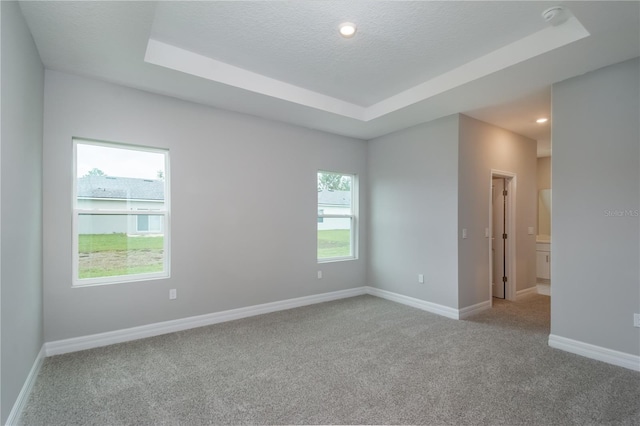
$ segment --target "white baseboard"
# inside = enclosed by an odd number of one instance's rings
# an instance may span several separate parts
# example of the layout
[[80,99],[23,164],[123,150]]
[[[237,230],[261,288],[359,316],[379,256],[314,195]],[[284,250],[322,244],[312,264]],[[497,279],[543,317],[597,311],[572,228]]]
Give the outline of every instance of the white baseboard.
[[640,356],[630,354],[609,349],[590,344],[559,336],[550,334],[548,343],[550,347],[562,350],[579,355],[636,371],[640,371]]
[[367,287],[367,293],[371,295],[399,303],[453,319],[460,319],[460,314],[457,309],[434,303],[384,290],[372,287]]
[[49,356],[63,354],[146,338],[234,320],[324,302],[368,294],[417,308],[453,319],[463,318],[490,307],[490,303],[486,302],[466,308],[460,311],[456,309],[426,301],[371,287],[362,286],[356,288],[297,298],[240,308],[219,312],[130,328],[44,343],[45,356]]
[[517,291],[516,294],[516,300],[517,300],[522,297],[531,294],[537,294],[538,290],[536,285],[533,286],[522,290]]
[[48,342],[44,345],[46,356],[57,355],[140,339],[219,323],[288,309],[335,300],[367,294],[367,287],[359,287],[351,289],[343,290],[291,299],[246,307],[152,324],[80,337]]
[[7,426],[12,426],[20,424],[20,422],[24,408],[28,400],[31,393],[37,377],[42,366],[45,356],[45,349],[44,344],[36,357],[33,365],[15,402],[5,424]]
[[180,331],[234,320],[308,305],[368,294],[454,319],[463,319],[482,311],[490,308],[490,301],[483,302],[459,310],[446,306],[376,288],[363,286],[356,288],[297,298],[240,308],[208,314],[163,322],[102,333],[55,341],[45,343],[44,347],[45,355],[50,356],[90,349]]
[[537,286],[536,284],[538,294],[544,295],[551,296],[551,288],[549,284],[538,283]]
[[492,305],[490,300],[482,302],[466,307],[459,310],[459,319],[465,319],[486,310],[490,309]]

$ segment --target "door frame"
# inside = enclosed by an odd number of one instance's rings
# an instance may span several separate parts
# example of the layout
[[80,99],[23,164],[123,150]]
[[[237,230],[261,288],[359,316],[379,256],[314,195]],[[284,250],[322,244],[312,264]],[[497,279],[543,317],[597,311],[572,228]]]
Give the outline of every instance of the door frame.
[[505,300],[516,301],[516,241],[516,203],[517,175],[511,172],[494,169],[491,169],[489,180],[489,234],[488,243],[489,259],[488,296],[491,306],[493,305],[493,298],[492,294],[493,288],[492,276],[493,266],[492,236],[493,234],[493,211],[492,186],[494,178],[504,178],[506,183],[506,188],[508,192],[506,207],[506,227],[508,236],[506,246],[506,254],[507,258],[506,267],[507,275],[508,279],[505,288]]

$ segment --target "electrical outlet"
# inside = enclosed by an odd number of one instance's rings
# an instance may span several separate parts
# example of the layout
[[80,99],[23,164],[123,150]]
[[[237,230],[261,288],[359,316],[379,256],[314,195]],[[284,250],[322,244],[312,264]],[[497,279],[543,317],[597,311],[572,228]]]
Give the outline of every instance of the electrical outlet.
[[317,273],[317,277],[318,279],[322,279],[323,275],[322,271],[320,270],[318,270]]
[[634,327],[640,327],[640,314],[636,313],[634,313]]
[[170,289],[169,294],[169,299],[172,300],[176,299],[177,297],[177,290],[175,289]]

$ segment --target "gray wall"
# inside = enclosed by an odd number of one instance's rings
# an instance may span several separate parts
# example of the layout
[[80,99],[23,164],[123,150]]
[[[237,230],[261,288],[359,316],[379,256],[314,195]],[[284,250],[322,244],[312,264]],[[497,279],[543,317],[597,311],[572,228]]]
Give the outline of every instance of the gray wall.
[[[375,287],[454,308],[458,308],[458,243],[457,239],[458,187],[458,115],[453,115],[369,141],[368,158],[369,164],[370,212],[369,283]],[[419,285],[417,276],[424,273],[425,283]]]
[[43,95],[44,71],[36,48],[16,2],[1,1],[0,5],[1,11],[1,41],[2,60],[1,71],[1,118],[0,151],[1,212],[0,216],[1,242],[0,288],[1,296],[1,422],[4,424],[43,344],[42,317],[42,225],[41,183]]
[[459,248],[459,306],[462,308],[489,300],[489,278],[490,274],[489,255],[489,240],[485,236],[485,228],[490,225],[489,207],[490,199],[491,169],[509,172],[517,174],[516,205],[516,291],[522,290],[536,285],[536,272],[535,235],[528,235],[528,227],[536,228],[537,190],[536,163],[536,141],[464,115],[460,115],[459,145],[458,218],[458,229],[467,228],[468,239],[460,239]]
[[[535,235],[527,235],[527,227],[536,225],[536,143],[532,140],[463,115],[454,115],[369,141],[370,217],[369,283],[375,287],[458,309],[489,300],[489,246],[483,230],[489,225],[490,173],[492,168],[518,174],[517,209],[517,274],[518,291],[535,285]],[[464,227],[468,229],[468,239],[462,240],[458,231]],[[425,275],[425,284],[419,284],[416,277],[421,273]]]
[[[632,314],[640,312],[640,219],[634,212],[640,209],[640,117],[639,60],[635,59],[598,70],[554,85],[552,93],[553,127],[552,135],[553,147],[553,204],[552,227],[553,231],[552,268],[553,296],[551,302],[551,334],[635,355],[640,355],[640,329],[633,327]],[[616,217],[616,211],[624,212]]]
[[[317,195],[316,174],[318,169],[358,174],[360,178],[360,203],[366,206],[366,142],[223,111],[119,86],[47,70],[45,78],[44,201],[44,298],[45,340],[51,341],[287,299],[366,285],[365,250],[361,250],[359,260],[318,265],[316,258]],[[71,254],[72,137],[121,142],[169,149],[171,166],[171,279],[79,288],[71,288],[72,260]],[[367,247],[365,214],[360,217],[360,247]],[[178,300],[168,300],[170,288],[177,289]],[[323,270],[323,279],[316,278],[318,269]]]

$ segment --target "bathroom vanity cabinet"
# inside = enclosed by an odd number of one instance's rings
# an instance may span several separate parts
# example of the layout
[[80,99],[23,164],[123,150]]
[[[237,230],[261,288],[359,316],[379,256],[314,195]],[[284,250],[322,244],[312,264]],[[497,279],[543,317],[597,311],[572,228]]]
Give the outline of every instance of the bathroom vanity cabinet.
[[538,242],[536,245],[536,269],[538,278],[546,279],[550,279],[550,268],[551,250],[550,243],[544,243]]

